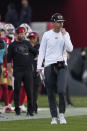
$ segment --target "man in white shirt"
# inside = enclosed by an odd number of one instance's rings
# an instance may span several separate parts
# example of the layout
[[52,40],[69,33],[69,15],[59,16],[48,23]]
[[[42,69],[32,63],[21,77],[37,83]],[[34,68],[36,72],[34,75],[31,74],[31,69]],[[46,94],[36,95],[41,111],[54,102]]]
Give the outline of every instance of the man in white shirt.
[[41,72],[43,59],[45,59],[45,74],[46,86],[48,94],[48,98],[49,102],[50,110],[52,118],[51,124],[57,124],[57,106],[56,101],[55,88],[56,86],[54,85],[57,85],[57,93],[59,96],[59,116],[60,124],[65,124],[67,123],[64,117],[65,109],[65,101],[64,97],[67,80],[67,52],[71,52],[73,50],[73,46],[68,32],[67,33],[64,27],[63,29],[63,24],[65,20],[64,20],[63,16],[59,13],[55,13],[51,18],[51,20],[53,24],[53,29],[50,30],[44,33],[41,43],[39,51],[38,61],[37,68],[38,73],[40,73]]

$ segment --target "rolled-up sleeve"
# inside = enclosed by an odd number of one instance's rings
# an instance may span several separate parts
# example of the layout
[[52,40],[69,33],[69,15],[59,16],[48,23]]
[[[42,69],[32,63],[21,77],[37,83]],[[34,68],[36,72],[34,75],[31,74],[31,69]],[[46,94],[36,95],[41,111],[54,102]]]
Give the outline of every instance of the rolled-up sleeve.
[[63,36],[65,44],[65,47],[68,52],[72,52],[73,50],[73,46],[71,41],[70,36],[68,32],[65,32],[67,33]]

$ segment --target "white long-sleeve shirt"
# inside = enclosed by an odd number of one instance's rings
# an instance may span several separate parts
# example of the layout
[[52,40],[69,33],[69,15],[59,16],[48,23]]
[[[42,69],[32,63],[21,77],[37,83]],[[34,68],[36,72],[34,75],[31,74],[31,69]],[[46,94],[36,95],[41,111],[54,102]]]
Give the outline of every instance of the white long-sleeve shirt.
[[42,38],[41,44],[40,45],[39,54],[38,58],[37,69],[41,69],[42,67],[42,63],[44,58],[45,60],[45,67],[51,64],[56,63],[58,62],[56,61],[65,61],[66,63],[67,65],[67,62],[65,60],[67,56],[66,57],[67,53],[66,53],[67,51],[70,52],[73,50],[73,46],[71,41],[70,38],[69,34],[67,31],[65,35],[61,35],[63,34],[61,32],[57,33],[52,30],[49,31],[45,32]]

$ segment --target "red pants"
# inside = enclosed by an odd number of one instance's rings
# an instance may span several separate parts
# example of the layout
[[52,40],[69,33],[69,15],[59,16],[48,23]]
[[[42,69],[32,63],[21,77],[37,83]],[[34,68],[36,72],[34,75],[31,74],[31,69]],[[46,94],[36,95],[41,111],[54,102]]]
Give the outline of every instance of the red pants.
[[[6,84],[2,85],[1,84],[0,93],[0,101],[3,95],[4,103],[5,101],[5,106],[7,106],[7,105],[12,103],[14,95],[14,92],[12,88],[12,90],[8,90],[8,88]],[[23,85],[20,90],[19,103],[19,105],[23,105],[24,103],[25,97],[26,95],[25,90]]]
[[5,101],[5,106],[8,106],[9,102],[8,93],[8,89],[7,84],[3,84],[2,86],[1,84],[0,93],[0,101],[3,95],[4,103]]

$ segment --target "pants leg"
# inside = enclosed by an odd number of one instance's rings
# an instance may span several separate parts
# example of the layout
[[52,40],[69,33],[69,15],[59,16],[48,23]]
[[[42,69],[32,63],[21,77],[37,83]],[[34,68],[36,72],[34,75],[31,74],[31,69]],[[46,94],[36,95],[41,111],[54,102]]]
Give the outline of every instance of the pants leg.
[[6,106],[8,106],[9,102],[8,91],[8,85],[7,84],[3,84],[2,87],[3,93],[3,97],[5,105]]
[[47,90],[48,97],[49,105],[52,118],[53,117],[57,117],[57,109],[56,96],[55,92],[54,81],[57,82],[55,80],[56,76],[55,75],[52,71],[51,66],[49,66],[45,68],[45,83]]
[[19,98],[19,104],[20,106],[24,104],[24,100],[26,95],[25,91],[24,86],[21,86]]
[[1,99],[3,94],[3,90],[0,84],[0,101]]
[[27,95],[27,111],[30,113],[34,112],[33,111],[33,79],[32,72],[31,68],[28,68],[25,72],[24,77],[24,81],[23,79],[24,83],[24,87]]
[[59,93],[59,113],[65,113],[65,98],[63,93]]
[[3,96],[5,104],[5,106],[8,106],[9,105],[9,101],[8,90],[8,85],[6,84],[4,84],[2,88],[3,88]]
[[71,100],[70,99],[69,86],[67,84],[66,91],[66,98],[67,104],[72,104]]
[[67,68],[65,67],[66,68],[59,69],[57,72],[57,91],[59,95],[59,111],[60,113],[64,113],[65,111],[65,95],[67,80]]
[[38,95],[38,91],[40,84],[40,77],[38,76],[35,78],[33,78],[33,110],[36,111],[37,111],[37,103]]
[[8,86],[8,90],[9,100],[9,104],[12,104],[13,99],[14,97],[13,98],[14,92],[14,91],[11,86]]
[[15,110],[16,112],[20,112],[19,103],[19,95],[21,86],[21,82],[23,77],[23,73],[21,72],[15,72],[14,79],[14,100]]
[[[71,104],[72,106],[72,103],[70,97],[69,84],[67,80],[66,91],[66,100],[67,104]],[[68,79],[70,77],[70,73],[68,68]]]

